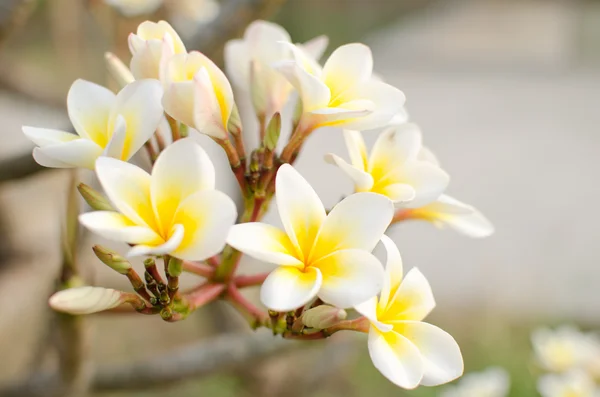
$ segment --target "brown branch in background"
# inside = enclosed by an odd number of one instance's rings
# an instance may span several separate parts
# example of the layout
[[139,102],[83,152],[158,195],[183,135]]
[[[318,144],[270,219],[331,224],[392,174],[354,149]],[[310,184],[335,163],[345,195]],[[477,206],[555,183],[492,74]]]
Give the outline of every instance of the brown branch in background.
[[209,23],[204,25],[189,39],[187,44],[188,48],[198,49],[214,60],[221,59],[225,42],[235,37],[240,36],[248,24],[256,19],[267,19],[279,9],[286,0],[226,0],[221,3],[219,13],[215,19]]
[[[301,344],[273,338],[270,333],[237,333],[225,335],[170,351],[166,354],[162,353],[152,358],[124,364],[113,364],[96,368],[93,372],[91,390],[96,391],[111,391],[154,388],[187,379],[204,377],[220,371],[242,367],[250,362],[256,366],[256,361],[282,351],[301,346]],[[0,389],[0,397],[46,397],[49,390],[58,385],[58,374],[38,373],[29,377],[22,383]]]
[[32,156],[31,151],[23,154],[0,160],[0,183],[24,178],[43,170],[48,170],[48,168],[43,167],[36,163]]

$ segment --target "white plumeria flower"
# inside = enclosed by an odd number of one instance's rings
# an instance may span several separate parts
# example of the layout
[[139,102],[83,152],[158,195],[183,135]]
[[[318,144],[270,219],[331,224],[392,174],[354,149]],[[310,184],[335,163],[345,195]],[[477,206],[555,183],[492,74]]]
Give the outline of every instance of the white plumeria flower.
[[355,43],[339,47],[330,56],[322,68],[303,51],[292,44],[282,43],[292,50],[295,60],[278,62],[275,66],[298,91],[302,101],[303,111],[301,122],[309,130],[324,126],[335,126],[358,130],[364,130],[382,127],[400,112],[405,101],[405,95],[397,88],[372,78],[373,61],[371,51],[366,45]]
[[134,82],[126,86],[116,95],[106,88],[84,80],[76,80],[70,88],[67,99],[67,106],[69,117],[77,134],[57,130],[24,126],[23,133],[38,146],[33,151],[34,158],[42,166],[58,168],[79,167],[93,169],[96,159],[100,156],[114,157],[125,161],[131,158],[153,135],[163,116],[161,101],[162,90],[159,82],[154,80],[143,80]]
[[504,369],[497,367],[493,367],[481,372],[470,373],[462,377],[458,385],[449,387],[440,394],[440,397],[507,397],[510,386],[510,379],[508,373]]
[[369,353],[375,367],[394,384],[407,389],[412,389],[420,385],[432,386],[448,383],[463,374],[463,361],[460,349],[453,337],[439,328],[422,321],[436,305],[429,283],[418,269],[412,268],[403,279],[403,266],[399,251],[393,241],[384,235],[381,240],[387,250],[387,257],[383,287],[379,297],[375,297],[355,307],[357,311],[364,315],[371,323],[368,342]]
[[150,14],[154,12],[163,4],[163,0],[105,0],[105,3],[117,9],[120,13],[129,18],[142,15]]
[[128,256],[168,254],[181,259],[192,260],[203,260],[218,253],[223,249],[228,231],[235,221],[237,212],[234,202],[225,194],[215,189],[215,173],[213,164],[204,150],[187,137],[169,145],[159,156],[154,165],[151,175],[134,165],[105,157],[99,158],[96,167],[97,175],[108,197],[119,212],[105,211],[90,212],[80,216],[81,223],[94,232],[108,239],[125,242],[135,246],[129,252]]
[[285,230],[263,223],[247,223],[235,225],[231,230],[227,242],[235,248],[257,259],[281,265],[267,277],[261,288],[261,301],[270,309],[283,312],[301,307],[317,296],[324,301],[340,308],[348,308],[366,300],[378,293],[382,285],[383,271],[381,264],[371,252],[389,225],[393,214],[393,205],[386,197],[371,193],[362,193],[351,195],[340,202],[327,215],[323,205],[316,193],[304,178],[289,164],[283,164],[276,175],[276,199],[280,217]]
[[176,120],[181,122],[207,135],[220,139],[226,139],[228,135],[228,123],[235,105],[232,89],[224,73],[207,57],[202,53],[193,51],[188,54],[178,54],[171,57],[166,64],[161,77],[165,88],[165,93],[163,97],[163,105],[167,113]]
[[600,396],[600,391],[591,377],[583,371],[571,371],[564,374],[550,374],[542,376],[538,381],[538,390],[542,397],[596,397]]
[[572,326],[563,326],[554,330],[543,328],[538,329],[533,332],[531,338],[534,351],[537,361],[543,369],[553,372],[565,372],[574,369],[584,368],[588,362],[590,356],[590,352],[596,351],[592,347],[592,341],[589,336],[581,332],[576,328]]
[[441,195],[448,185],[450,177],[440,167],[419,157],[422,151],[422,137],[419,128],[413,124],[405,124],[388,128],[380,134],[369,156],[361,133],[357,131],[345,130],[344,135],[351,162],[350,164],[335,154],[328,154],[325,160],[336,165],[354,180],[356,191],[361,192],[368,191],[385,195],[397,204],[401,204],[405,207],[417,208],[435,201]]
[[[251,23],[245,31],[243,39],[230,40],[225,46],[224,52],[226,71],[236,87],[245,93],[251,95],[256,112],[268,121],[275,112],[280,112],[287,101],[293,88],[283,76],[273,67],[274,63],[284,60],[291,60],[293,56],[291,50],[286,46],[281,45],[281,42],[291,43],[291,38],[285,29],[274,23],[259,20]],[[313,60],[319,59],[325,50],[328,43],[327,37],[321,36],[297,47]]]
[[146,21],[139,25],[136,34],[130,33],[128,40],[129,46],[132,56],[130,67],[132,73],[136,79],[142,79],[146,78],[159,79],[161,74],[161,70],[169,59],[175,54],[184,54],[187,52],[185,46],[179,36],[169,23],[165,21],[154,22]]

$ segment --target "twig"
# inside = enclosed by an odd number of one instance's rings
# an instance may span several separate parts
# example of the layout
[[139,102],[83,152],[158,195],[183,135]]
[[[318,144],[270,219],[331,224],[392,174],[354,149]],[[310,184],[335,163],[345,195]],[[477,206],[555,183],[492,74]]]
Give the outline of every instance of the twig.
[[269,274],[270,273],[260,273],[262,274],[250,275],[243,275],[234,277],[234,282],[237,288],[242,288],[261,285]]
[[[170,351],[168,355],[161,353],[154,357],[127,364],[113,364],[96,368],[93,372],[92,381],[92,391],[109,391],[143,389],[148,389],[166,385],[190,378],[198,378],[210,375],[216,372],[243,366],[252,360],[252,364],[256,365],[256,360],[262,359],[280,351],[297,347],[302,345],[277,338],[268,333],[236,333],[225,335]],[[58,374],[40,373],[35,373],[22,382],[0,389],[0,397],[48,397],[48,391],[58,384]]]
[[198,263],[190,261],[183,261],[183,270],[186,272],[192,273],[206,278],[210,278],[214,275],[215,269],[213,266],[207,265],[203,263]]

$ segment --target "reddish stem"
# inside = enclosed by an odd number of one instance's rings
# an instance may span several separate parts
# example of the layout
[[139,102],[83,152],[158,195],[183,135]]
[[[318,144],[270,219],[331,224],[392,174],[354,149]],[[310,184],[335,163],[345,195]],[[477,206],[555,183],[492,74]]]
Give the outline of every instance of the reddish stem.
[[248,275],[244,275],[236,276],[233,281],[237,288],[242,288],[261,285],[265,280],[269,273],[260,273],[262,274]]
[[224,284],[204,284],[199,288],[195,291],[183,297],[187,301],[190,311],[196,310],[198,308],[218,298],[222,294],[226,287]]
[[253,328],[270,323],[270,319],[267,313],[257,307],[243,296],[235,284],[230,284],[227,291],[227,300],[250,321]]
[[210,266],[217,267],[220,265],[221,259],[219,255],[214,255],[216,256],[209,257],[206,261]]
[[198,263],[190,261],[183,261],[183,270],[187,272],[195,274],[209,279],[213,276],[215,271],[214,267],[202,263]]

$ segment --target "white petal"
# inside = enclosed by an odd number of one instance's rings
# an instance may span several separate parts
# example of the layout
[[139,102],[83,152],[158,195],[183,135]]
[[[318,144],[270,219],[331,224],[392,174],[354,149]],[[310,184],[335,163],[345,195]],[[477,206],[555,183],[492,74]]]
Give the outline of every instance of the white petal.
[[135,78],[127,66],[114,54],[110,52],[105,52],[105,63],[107,67],[108,73],[117,84],[121,87],[125,87],[126,85],[135,81]]
[[418,208],[433,202],[439,198],[449,184],[450,178],[446,172],[430,163],[416,161],[407,163],[398,171],[399,177],[392,176],[390,179],[397,180],[401,183],[407,184],[413,187],[416,193],[415,198],[406,204],[405,206],[409,208]]
[[296,267],[282,266],[271,272],[264,282],[261,288],[260,295],[262,303],[270,309],[281,312],[291,311],[305,305],[315,297],[322,283],[322,279],[320,271],[314,268],[308,268],[304,273]]
[[369,191],[373,185],[373,179],[371,175],[349,164],[344,160],[338,156],[330,153],[325,156],[325,161],[331,164],[337,165],[340,169],[346,173],[353,181],[356,186],[356,191]]
[[214,166],[204,149],[190,138],[181,139],[170,145],[160,154],[153,167],[150,190],[153,208],[162,228],[171,228],[173,217],[180,203],[193,194],[200,191],[214,189],[215,183],[215,171]]
[[103,153],[104,156],[120,159],[122,153],[126,138],[127,128],[126,122],[123,116],[118,115],[115,121],[111,138],[104,150]]
[[173,256],[188,260],[202,260],[215,255],[222,251],[225,245],[226,238],[231,227],[235,223],[237,216],[237,209],[232,199],[224,193],[216,190],[209,190],[198,192],[188,197],[179,206],[173,220],[173,224],[181,224],[184,229],[184,237],[177,249],[172,252]]
[[394,202],[396,205],[408,203],[412,201],[417,197],[417,193],[413,187],[407,184],[401,183],[394,183],[389,185],[379,188],[377,192],[384,195]]
[[243,40],[239,39],[229,40],[225,45],[224,52],[225,68],[227,75],[237,88],[245,90],[249,92],[250,68],[251,57],[247,43]]
[[440,162],[436,155],[432,152],[429,148],[422,146],[420,151],[417,157],[418,160],[428,162],[436,166],[440,167]]
[[387,259],[386,257],[385,275],[382,290],[380,295],[379,304],[382,308],[386,308],[390,297],[391,293],[396,291],[403,279],[403,265],[400,253],[395,243],[387,236],[383,235],[381,239],[386,251]]
[[382,288],[384,273],[382,265],[376,257],[369,252],[357,249],[339,250],[311,264],[320,270],[323,278],[323,283],[318,295],[324,301],[340,308],[350,308],[375,296]]
[[368,251],[372,251],[389,225],[393,216],[394,210],[392,202],[387,198],[381,195],[373,193],[356,193],[344,199],[331,210],[318,233],[317,240],[311,252],[310,260],[314,261],[337,250],[348,249],[362,249]]
[[50,298],[49,303],[51,307],[55,310],[76,315],[89,314],[111,309],[125,302],[121,292],[116,290],[98,287],[84,286],[85,287],[72,288],[57,292]]
[[321,58],[327,47],[329,43],[329,39],[326,35],[322,35],[314,38],[302,44],[297,45],[297,47],[301,48],[307,55],[313,59],[318,60]]
[[422,321],[435,307],[436,303],[429,283],[423,274],[417,268],[413,268],[407,274],[392,298],[389,301],[383,319],[391,321],[399,321],[403,320]]
[[361,170],[366,171],[368,170],[368,158],[366,146],[362,135],[359,131],[349,130],[343,130],[344,139],[353,166]]
[[473,207],[457,200],[446,195],[441,195],[435,203],[425,207],[426,210],[431,212],[437,218],[457,231],[470,237],[477,238],[487,237],[494,233],[494,226],[483,214]]
[[194,86],[194,81],[183,81],[169,84],[166,88],[162,100],[162,104],[166,113],[176,120],[193,128],[195,128],[194,114],[195,101]]
[[185,53],[186,49],[181,39],[177,33],[169,23],[163,20],[157,22],[147,21],[141,23],[137,29],[137,35],[144,40],[149,40],[153,39],[158,40],[162,40],[166,35],[171,43],[176,53]]
[[147,255],[163,255],[173,253],[180,245],[183,240],[185,231],[182,225],[176,224],[171,231],[169,239],[161,245],[143,245],[145,244],[135,245],[127,254],[128,257],[142,256]]
[[34,149],[34,157],[37,161],[41,157],[42,161],[47,158],[56,160],[60,163],[67,164],[72,167],[79,167],[83,168],[94,169],[94,164],[96,160],[102,153],[102,148],[92,141],[85,139],[78,139],[67,142],[55,144]]
[[371,326],[368,341],[369,353],[374,366],[387,378],[396,385],[406,389],[413,389],[417,387],[423,378],[424,364],[419,351],[415,345],[403,336],[393,331],[387,332],[382,332]]
[[435,386],[450,382],[463,374],[464,367],[462,355],[459,347],[457,343],[451,335],[439,328],[430,324],[421,322],[411,322],[407,321],[394,325],[394,331],[398,332],[411,341],[419,350],[423,359],[424,365],[424,374],[421,384],[427,386]]
[[295,249],[287,234],[274,226],[263,223],[253,222],[234,225],[230,230],[227,239],[227,243],[238,250],[254,258],[267,262],[280,265],[297,266],[303,266],[303,263],[295,257]]
[[291,241],[297,248],[297,255],[301,258],[307,258],[313,245],[318,231],[326,217],[325,209],[317,194],[305,179],[290,164],[284,164],[279,169],[276,176],[276,198],[277,206],[282,223]]
[[290,83],[298,90],[303,106],[303,112],[309,112],[318,109],[326,108],[328,106],[331,96],[329,88],[318,78],[305,70],[295,61],[281,61],[272,66],[283,74]]
[[220,106],[216,92],[216,88],[213,84],[206,68],[201,68],[194,77],[194,125],[197,130],[202,133],[218,139],[224,139],[228,137],[227,132],[227,122],[229,118],[230,112],[225,115],[223,110]]
[[405,96],[400,90],[390,85],[376,81],[369,81],[371,82],[361,84],[344,92],[341,96],[340,100],[347,102],[353,101],[358,99],[371,101],[373,104],[373,111],[366,116],[350,120],[344,124],[344,128],[359,130],[366,130],[378,128],[385,126],[397,114],[401,111],[405,101]]
[[88,81],[78,79],[72,85],[69,90],[67,98],[67,106],[69,117],[77,133],[83,138],[91,139],[103,148],[108,141],[107,131],[110,111],[114,104],[116,99],[115,94],[106,88]]
[[350,120],[353,120],[364,117],[372,112],[373,104],[368,101],[355,101],[352,107],[347,108],[341,107],[329,107],[312,110],[309,114],[312,124],[318,127],[330,126],[335,127],[344,126],[348,124]]
[[140,226],[146,226],[154,230],[159,230],[156,224],[155,217],[150,198],[150,187],[151,179],[150,175],[140,168],[134,165],[118,160],[106,157],[100,157],[96,162],[96,171],[100,182],[107,196],[117,209],[133,222]]
[[390,171],[394,168],[410,160],[415,160],[422,149],[422,135],[420,130],[416,124],[407,123],[396,127],[392,127],[381,132],[372,150],[369,165],[369,170],[385,170]]
[[95,211],[80,215],[79,220],[85,227],[104,238],[111,240],[124,242],[131,244],[152,244],[162,240],[153,230],[143,226],[137,226],[126,217],[119,213],[108,211]]
[[163,110],[161,103],[163,92],[161,85],[157,80],[138,80],[128,85],[117,94],[116,102],[111,114],[110,123],[111,127],[116,121],[118,115],[123,116],[126,122],[127,128],[121,159],[127,160],[133,156],[152,136],[156,130],[162,118]]
[[146,41],[142,40],[137,36],[132,33],[129,37],[129,43],[130,49],[135,48],[135,52],[132,50],[133,55],[130,62],[130,69],[135,78],[139,80],[144,79],[160,79],[162,70],[161,66],[173,55],[173,50],[169,45],[168,41],[164,39],[158,40],[159,39]]
[[373,68],[373,61],[370,48],[363,44],[356,43],[352,43],[337,48],[331,55],[324,65],[322,78],[326,85],[331,89],[332,97],[335,97],[343,92],[359,83],[366,82],[370,79]]
[[289,57],[289,51],[286,47],[281,45],[280,42],[291,42],[290,36],[286,30],[280,26],[274,23],[265,21],[253,21],[247,28],[244,34],[244,39],[247,43],[253,57],[266,65],[276,62]]
[[37,147],[33,149],[32,155],[35,161],[42,166],[46,167],[55,168],[73,168],[74,166],[70,164],[65,163],[57,159],[52,158],[47,155]]
[[354,309],[360,314],[368,319],[372,325],[382,332],[388,332],[393,329],[393,325],[381,323],[377,318],[377,310],[378,300],[376,296],[360,304],[354,306]]
[[33,127],[23,126],[22,129],[27,138],[32,141],[36,145],[42,147],[50,145],[59,143],[63,143],[79,139],[79,136],[74,134],[57,130]]

